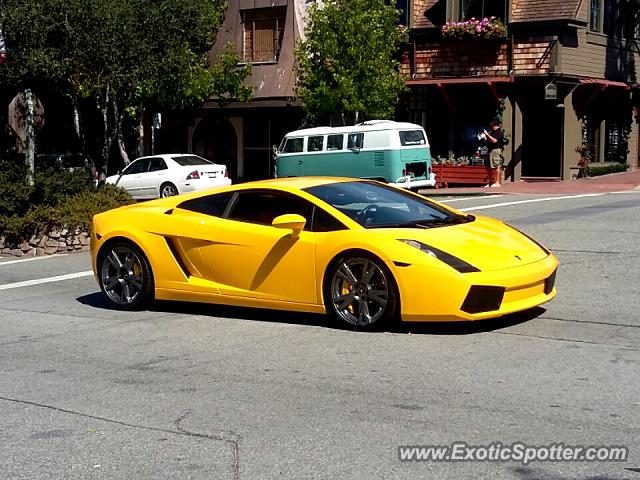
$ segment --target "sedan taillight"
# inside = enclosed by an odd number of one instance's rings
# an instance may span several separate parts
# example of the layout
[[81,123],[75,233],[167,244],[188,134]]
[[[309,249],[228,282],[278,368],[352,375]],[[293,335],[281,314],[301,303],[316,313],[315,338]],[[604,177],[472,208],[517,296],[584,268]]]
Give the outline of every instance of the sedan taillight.
[[227,178],[228,178],[228,171],[225,167],[224,172],[224,177]]
[[185,178],[188,180],[195,179],[199,179],[200,177],[200,175],[198,171],[196,170],[194,171],[193,171]]

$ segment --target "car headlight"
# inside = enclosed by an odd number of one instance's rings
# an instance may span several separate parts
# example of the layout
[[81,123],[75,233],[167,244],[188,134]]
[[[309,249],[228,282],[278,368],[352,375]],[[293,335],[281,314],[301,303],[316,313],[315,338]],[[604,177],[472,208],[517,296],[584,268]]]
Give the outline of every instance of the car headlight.
[[458,271],[462,273],[479,272],[479,269],[461,259],[436,248],[415,240],[407,239],[400,239],[398,240],[417,249],[443,262]]

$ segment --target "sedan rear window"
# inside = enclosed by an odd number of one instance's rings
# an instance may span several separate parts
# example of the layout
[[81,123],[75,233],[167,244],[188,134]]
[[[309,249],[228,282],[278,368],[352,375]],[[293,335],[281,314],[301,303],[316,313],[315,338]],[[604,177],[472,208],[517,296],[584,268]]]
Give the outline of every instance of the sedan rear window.
[[213,162],[198,156],[194,155],[185,155],[183,156],[172,156],[171,158],[177,163],[182,166],[187,166],[202,165],[213,164]]

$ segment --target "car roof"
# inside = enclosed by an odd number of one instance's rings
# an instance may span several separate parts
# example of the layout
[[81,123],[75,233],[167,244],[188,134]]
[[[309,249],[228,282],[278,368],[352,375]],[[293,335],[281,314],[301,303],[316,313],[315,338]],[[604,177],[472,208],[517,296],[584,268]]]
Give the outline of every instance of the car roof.
[[287,133],[284,137],[295,137],[309,135],[340,134],[360,132],[375,131],[410,130],[423,129],[420,125],[404,122],[398,122],[387,120],[373,120],[375,121],[364,122],[356,125],[332,127],[326,126],[316,127],[298,130]]
[[271,179],[255,181],[239,185],[257,187],[263,186],[275,188],[284,187],[301,190],[311,187],[333,183],[338,183],[361,180],[356,178],[317,176],[305,176],[301,177],[294,177]]

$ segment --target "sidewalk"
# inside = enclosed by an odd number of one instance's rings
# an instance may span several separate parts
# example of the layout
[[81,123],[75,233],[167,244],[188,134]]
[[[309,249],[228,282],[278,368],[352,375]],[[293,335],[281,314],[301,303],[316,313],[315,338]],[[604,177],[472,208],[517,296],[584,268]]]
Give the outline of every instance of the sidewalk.
[[572,180],[559,181],[513,182],[504,182],[501,187],[458,187],[420,190],[420,193],[429,196],[465,195],[494,194],[540,194],[551,195],[574,194],[602,193],[640,189],[640,169],[632,171],[617,173],[595,177]]

